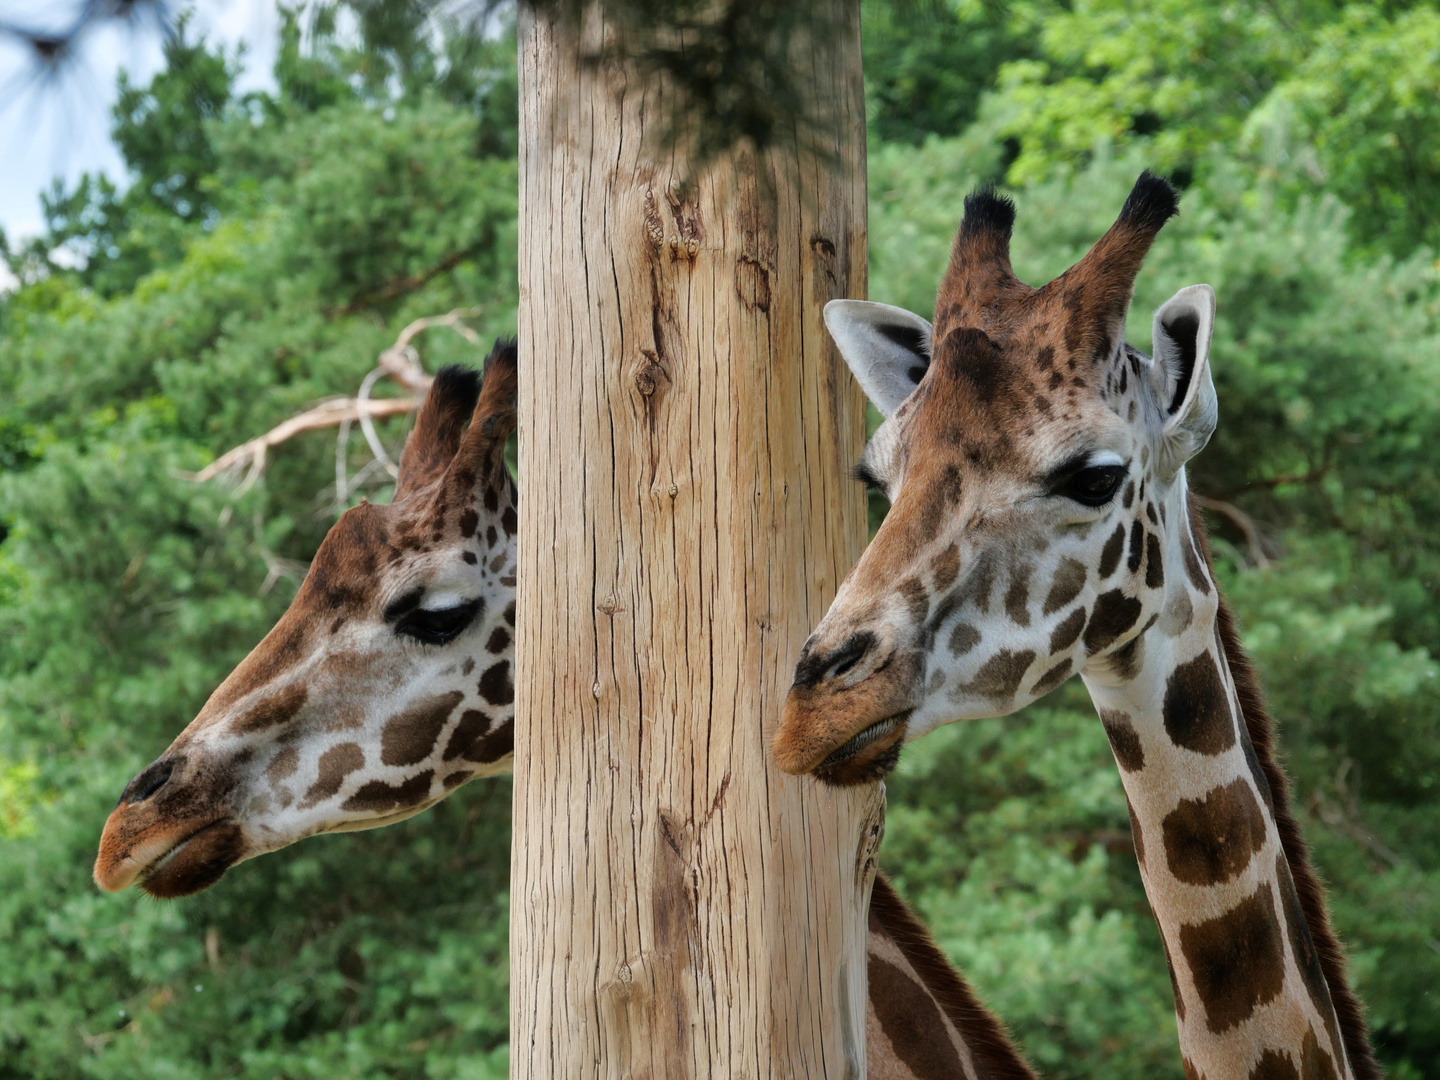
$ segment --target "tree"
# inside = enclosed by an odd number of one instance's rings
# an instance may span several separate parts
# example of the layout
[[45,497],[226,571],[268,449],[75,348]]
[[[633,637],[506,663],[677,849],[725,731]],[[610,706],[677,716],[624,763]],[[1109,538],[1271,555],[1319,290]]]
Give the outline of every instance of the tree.
[[586,64],[584,52],[610,30],[541,13],[521,20],[521,287],[520,522],[515,814],[512,883],[512,1068],[516,1077],[628,1075],[856,1075],[864,1069],[866,907],[884,811],[881,791],[821,792],[810,780],[784,781],[767,757],[797,649],[864,540],[863,500],[845,475],[863,434],[863,403],[825,335],[820,314],[825,300],[864,292],[863,116],[857,4],[839,0],[814,6],[821,29],[795,31],[792,80],[830,109],[808,132],[797,126],[763,150],[719,152],[703,130],[690,143],[715,154],[702,167],[657,145],[656,113],[667,92],[628,63]]

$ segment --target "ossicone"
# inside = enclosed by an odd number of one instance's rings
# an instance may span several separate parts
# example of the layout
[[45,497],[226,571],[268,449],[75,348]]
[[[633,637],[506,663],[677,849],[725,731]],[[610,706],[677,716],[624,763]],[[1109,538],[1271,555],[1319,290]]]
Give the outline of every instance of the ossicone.
[[1016,215],[1016,206],[1010,197],[998,194],[994,183],[980,186],[966,196],[960,232],[962,237],[968,238],[986,236],[1000,239],[1008,248]]
[[481,395],[480,373],[459,365],[451,365],[443,368],[436,374],[418,412],[415,425],[406,442],[402,453],[395,497],[397,499],[434,481],[448,466],[459,448],[466,423],[470,418]]
[[963,217],[953,244],[950,262],[937,294],[935,324],[937,338],[959,325],[991,329],[1007,307],[1030,292],[1030,288],[1015,278],[1010,259],[1010,244],[1016,213],[1015,204],[1009,197],[999,194],[992,183],[976,188],[965,200]]
[[1169,181],[1147,169],[1141,173],[1121,210],[1116,224],[1124,227],[1157,233],[1168,220],[1179,214],[1179,195]]

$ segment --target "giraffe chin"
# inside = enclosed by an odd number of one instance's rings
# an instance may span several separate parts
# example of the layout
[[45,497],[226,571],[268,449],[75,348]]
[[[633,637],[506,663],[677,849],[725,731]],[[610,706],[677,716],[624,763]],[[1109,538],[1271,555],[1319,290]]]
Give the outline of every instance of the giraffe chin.
[[222,821],[207,826],[185,838],[167,852],[142,874],[139,884],[143,892],[156,899],[173,899],[197,893],[217,883],[229,868],[241,859],[244,853],[243,829],[232,822]]
[[854,786],[881,780],[895,768],[899,760],[912,710],[907,710],[868,725],[827,756],[812,772],[817,779],[832,786]]

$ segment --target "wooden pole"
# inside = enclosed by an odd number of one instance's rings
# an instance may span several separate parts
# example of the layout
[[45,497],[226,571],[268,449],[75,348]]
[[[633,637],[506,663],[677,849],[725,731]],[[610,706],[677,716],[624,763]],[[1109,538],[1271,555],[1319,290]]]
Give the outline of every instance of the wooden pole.
[[655,150],[661,90],[616,65],[586,64],[606,31],[597,17],[575,32],[542,12],[521,15],[520,298],[520,560],[511,943],[511,1065],[514,1078],[864,1077],[865,914],[883,820],[883,788],[836,792],[774,770],[767,753],[800,647],[865,543],[865,502],[847,472],[863,446],[863,401],[826,334],[820,312],[828,299],[865,295],[864,118],[856,0],[821,0],[846,32],[804,46],[815,95],[837,113],[827,162],[788,144],[758,157],[739,153],[704,170],[682,195],[683,162]]

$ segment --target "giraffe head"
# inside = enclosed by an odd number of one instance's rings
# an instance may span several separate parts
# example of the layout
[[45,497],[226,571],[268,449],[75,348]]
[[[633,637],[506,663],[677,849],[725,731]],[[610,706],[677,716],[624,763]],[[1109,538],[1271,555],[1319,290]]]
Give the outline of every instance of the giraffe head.
[[1218,417],[1207,361],[1214,313],[1213,291],[1203,284],[1184,288],[1155,313],[1153,359],[1124,343],[1123,328],[1136,274],[1159,229],[1177,210],[1177,195],[1166,182],[1145,172],[1139,179],[1114,224],[1074,268],[1039,289],[1018,282],[1008,259],[1014,204],[986,189],[970,195],[937,300],[934,327],[916,314],[879,304],[837,300],[826,307],[826,322],[849,366],[885,419],[867,447],[856,474],[889,496],[892,509],[801,654],[773,751],[781,769],[847,784],[878,778],[895,765],[902,744],[946,722],[1011,713],[1080,671],[1101,680],[1134,664],[1135,641],[1167,608],[1167,584],[1185,573],[1165,560],[1187,528],[1172,496],[1183,489],[1183,466],[1208,440]]
[[504,445],[515,424],[516,359],[514,346],[501,343],[486,360],[484,378],[458,367],[437,374],[404,449],[393,503],[352,507],[330,530],[291,606],[274,628],[222,684],[165,753],[130,782],[106,822],[93,875],[102,888],[115,892],[137,881],[152,897],[175,897],[207,888],[236,863],[318,833],[378,827],[418,813],[472,777],[508,770],[512,750],[515,488],[504,461]]

